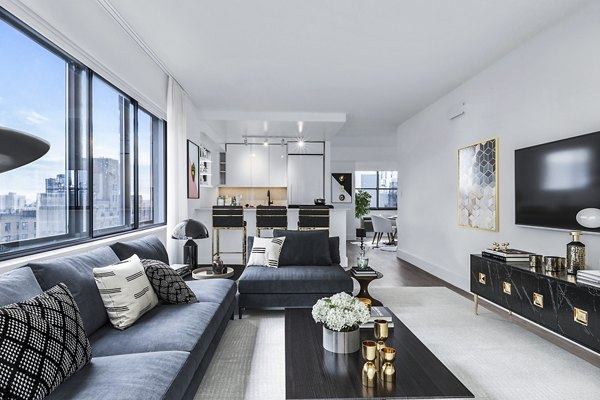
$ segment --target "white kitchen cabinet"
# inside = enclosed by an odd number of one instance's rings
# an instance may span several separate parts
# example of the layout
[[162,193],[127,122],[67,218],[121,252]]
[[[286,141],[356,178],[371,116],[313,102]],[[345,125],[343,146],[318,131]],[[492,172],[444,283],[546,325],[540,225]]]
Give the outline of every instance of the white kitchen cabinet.
[[314,199],[319,198],[324,198],[324,155],[288,155],[288,204],[292,205],[313,204]]
[[287,150],[286,146],[277,145],[269,146],[269,187],[287,187]]
[[251,155],[251,182],[250,186],[255,187],[269,187],[269,146],[259,145],[251,145]]
[[227,144],[226,149],[226,182],[227,186],[234,186],[243,187],[252,185],[252,175],[251,146],[246,146],[242,144]]

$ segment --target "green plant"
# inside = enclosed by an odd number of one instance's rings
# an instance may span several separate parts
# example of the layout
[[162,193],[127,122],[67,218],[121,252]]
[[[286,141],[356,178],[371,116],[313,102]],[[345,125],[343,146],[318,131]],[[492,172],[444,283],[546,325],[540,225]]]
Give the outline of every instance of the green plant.
[[370,210],[371,194],[362,190],[358,190],[355,195],[355,217],[360,218],[369,214]]

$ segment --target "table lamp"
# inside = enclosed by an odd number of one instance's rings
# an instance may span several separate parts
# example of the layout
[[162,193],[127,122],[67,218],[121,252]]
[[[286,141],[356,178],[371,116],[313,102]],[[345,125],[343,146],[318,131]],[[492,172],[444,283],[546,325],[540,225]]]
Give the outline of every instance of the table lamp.
[[50,149],[50,145],[47,141],[32,135],[12,129],[6,128],[0,126],[0,173],[8,171],[20,167],[38,159],[47,153]]
[[198,254],[198,247],[194,240],[195,239],[204,239],[209,237],[208,230],[204,224],[198,221],[191,219],[187,219],[176,225],[172,233],[172,239],[183,240],[188,239],[183,248],[183,257],[184,263],[189,265],[191,270],[195,269],[198,264],[197,258]]

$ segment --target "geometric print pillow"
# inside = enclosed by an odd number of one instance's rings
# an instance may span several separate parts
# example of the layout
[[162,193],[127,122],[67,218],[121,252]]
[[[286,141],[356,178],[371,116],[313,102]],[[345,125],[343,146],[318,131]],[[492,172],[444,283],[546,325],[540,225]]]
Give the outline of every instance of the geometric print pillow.
[[146,275],[159,299],[166,303],[175,304],[186,304],[198,302],[195,294],[188,286],[180,275],[172,268],[161,261],[149,259],[141,259]]
[[279,260],[284,242],[286,238],[285,237],[269,238],[261,238],[255,237],[247,266],[264,266],[278,268],[279,264]]
[[64,284],[60,284],[27,301],[8,305],[0,308],[0,399],[41,399],[48,395],[70,376],[89,362],[92,356],[90,344],[86,336],[79,310],[70,292]]
[[125,329],[135,323],[139,318],[158,304],[158,299],[144,271],[141,261],[137,255],[133,255],[132,257],[110,266],[99,268],[93,268],[94,278],[109,318],[114,327],[118,329]]

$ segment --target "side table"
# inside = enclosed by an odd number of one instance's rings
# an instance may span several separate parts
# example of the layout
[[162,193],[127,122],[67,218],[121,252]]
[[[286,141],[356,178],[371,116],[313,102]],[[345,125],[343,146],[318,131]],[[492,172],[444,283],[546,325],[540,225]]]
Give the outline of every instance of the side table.
[[212,267],[203,267],[192,270],[192,278],[197,280],[204,279],[231,278],[234,274],[234,269],[231,267],[227,267],[227,271],[222,274],[214,274],[212,271]]
[[375,271],[377,275],[359,275],[355,274],[352,270],[348,270],[348,274],[358,282],[360,286],[360,292],[354,297],[362,298],[366,298],[371,300],[372,306],[382,306],[383,304],[378,300],[373,298],[368,291],[368,287],[371,282],[376,279],[380,279],[384,276],[381,272]]

